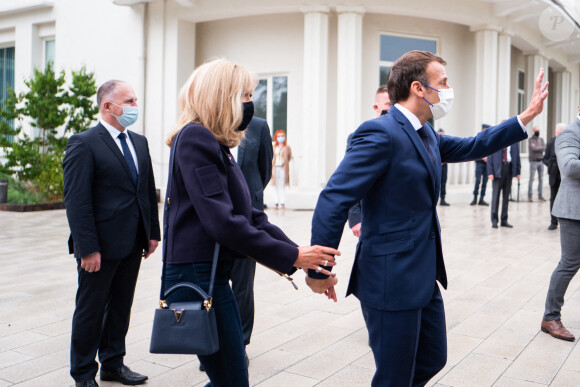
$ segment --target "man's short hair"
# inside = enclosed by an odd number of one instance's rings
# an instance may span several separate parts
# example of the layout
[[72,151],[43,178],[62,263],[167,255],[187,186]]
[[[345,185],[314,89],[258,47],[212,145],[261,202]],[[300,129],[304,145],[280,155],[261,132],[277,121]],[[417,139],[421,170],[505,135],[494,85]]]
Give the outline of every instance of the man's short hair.
[[446,61],[431,52],[415,50],[406,53],[395,61],[390,71],[389,78],[387,83],[390,100],[392,104],[407,100],[410,94],[410,87],[413,81],[418,81],[428,85],[426,72],[426,68],[429,63],[436,61],[446,66]]
[[482,130],[492,127],[488,124],[483,123],[482,126]]
[[388,89],[386,84],[382,84],[384,85],[380,85],[376,92],[376,95],[384,93],[388,93]]
[[445,133],[444,129],[443,128],[439,128],[437,132],[440,133]]
[[116,90],[119,84],[124,83],[123,81],[115,80],[109,80],[101,85],[98,89],[97,94],[97,102],[99,110],[101,109],[101,104],[103,100],[112,95]]

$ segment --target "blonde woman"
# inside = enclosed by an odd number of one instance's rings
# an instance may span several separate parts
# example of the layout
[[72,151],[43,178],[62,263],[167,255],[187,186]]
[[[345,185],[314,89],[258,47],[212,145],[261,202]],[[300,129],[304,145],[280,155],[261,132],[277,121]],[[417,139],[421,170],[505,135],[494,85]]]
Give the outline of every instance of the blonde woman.
[[274,181],[276,193],[276,201],[275,208],[285,208],[285,187],[289,185],[289,164],[292,157],[292,153],[291,149],[287,144],[287,138],[284,130],[276,130],[274,137],[274,156],[272,161],[273,169],[272,181]]
[[[335,266],[334,255],[340,254],[337,250],[320,246],[299,247],[278,228],[270,223],[264,213],[253,208],[248,189],[243,174],[230,153],[230,148],[238,145],[253,114],[252,94],[255,82],[251,73],[243,67],[222,59],[200,65],[192,74],[181,90],[179,100],[182,113],[175,128],[166,141],[172,148],[176,147],[172,187],[170,195],[171,208],[166,219],[168,230],[164,240],[167,245],[166,289],[179,282],[193,282],[208,291],[214,246],[217,241],[221,246],[214,287],[213,304],[215,308],[219,339],[219,350],[216,354],[198,357],[210,380],[209,386],[248,386],[248,374],[239,312],[229,282],[233,261],[250,257],[282,273],[291,274],[300,266],[331,274],[321,266]],[[168,303],[189,300],[191,296],[185,291],[170,296]],[[176,134],[181,131],[178,141],[174,141]],[[331,283],[337,280],[329,277]],[[330,299],[335,295],[327,294]]]

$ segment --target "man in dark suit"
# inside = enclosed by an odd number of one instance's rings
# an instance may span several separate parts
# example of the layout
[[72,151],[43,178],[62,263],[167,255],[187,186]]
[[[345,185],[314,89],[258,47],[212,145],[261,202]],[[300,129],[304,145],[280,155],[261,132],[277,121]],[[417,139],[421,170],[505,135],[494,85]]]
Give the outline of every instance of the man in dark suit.
[[[445,201],[446,191],[446,185],[448,174],[448,164],[446,163],[442,163],[441,166],[441,173],[440,194],[440,205],[445,206],[449,206],[450,204],[449,203]],[[439,135],[445,135],[444,128],[439,128],[438,131]]]
[[[272,175],[272,161],[273,155],[272,140],[269,127],[266,120],[254,116],[246,130],[245,136],[237,150],[236,160],[242,171],[250,192],[253,207],[261,211],[264,209],[263,192]],[[232,287],[240,313],[243,331],[244,345],[249,345],[253,328],[254,318],[254,281],[256,262],[251,259],[239,259],[234,261],[231,277]]]
[[[530,105],[522,114],[471,138],[460,138],[448,135],[439,137],[427,120],[442,118],[452,105],[453,93],[448,84],[443,59],[426,51],[412,51],[400,57],[391,68],[388,84],[390,98],[394,105],[387,115],[363,123],[353,135],[351,147],[321,193],[313,216],[311,241],[328,246],[338,246],[350,206],[362,199],[363,226],[346,295],[353,294],[360,300],[377,369],[372,382],[372,386],[398,386],[423,385],[444,367],[446,360],[446,332],[443,302],[436,280],[445,288],[447,281],[442,252],[440,230],[436,208],[438,199],[442,162],[461,162],[480,158],[527,137],[524,125],[543,110],[543,102],[547,95],[546,86],[541,85],[543,70],[539,74]],[[310,270],[306,281],[313,290],[336,300],[333,279]]]
[[563,122],[556,125],[555,136],[548,142],[542,162],[547,166],[549,176],[550,196],[550,206],[551,222],[547,230],[556,230],[558,226],[558,218],[551,214],[555,198],[556,198],[561,181],[561,177],[557,161],[555,150],[555,142],[557,137],[566,126]]
[[132,371],[123,363],[125,352],[125,337],[128,330],[134,292],[142,257],[146,258],[156,250],[160,236],[157,202],[153,172],[146,137],[125,129],[135,122],[138,116],[137,98],[131,86],[121,81],[108,81],[99,88],[97,96],[101,119],[97,125],[85,132],[70,137],[63,163],[65,204],[70,230],[69,249],[77,260],[78,286],[71,338],[71,375],[78,386],[97,386],[95,379],[98,368],[95,358],[98,351],[101,366],[100,379],[133,385],[144,383],[147,377]]
[[515,176],[518,181],[520,179],[521,165],[519,148],[518,143],[514,145],[500,150],[489,156],[487,160],[487,168],[488,178],[492,183],[492,195],[491,216],[492,228],[498,228],[498,212],[500,193],[502,196],[501,223],[502,227],[512,228],[513,227],[508,221],[508,216],[509,196],[511,191],[512,179]]

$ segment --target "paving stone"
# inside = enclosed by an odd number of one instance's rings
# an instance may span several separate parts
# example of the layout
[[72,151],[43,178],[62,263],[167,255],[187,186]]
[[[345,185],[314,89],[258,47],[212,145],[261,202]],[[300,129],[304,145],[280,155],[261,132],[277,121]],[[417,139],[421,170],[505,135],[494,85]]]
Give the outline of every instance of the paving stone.
[[[447,187],[451,198],[454,192],[465,192],[465,202],[452,202],[452,206],[438,209],[450,289],[441,291],[445,304],[448,333],[448,361],[446,366],[427,386],[556,386],[579,385],[580,352],[575,343],[563,342],[539,331],[550,276],[560,258],[559,232],[547,232],[548,205],[544,203],[510,203],[510,221],[515,229],[491,229],[489,219],[489,207],[469,206],[472,185],[452,186]],[[73,385],[69,372],[69,348],[71,323],[76,289],[76,261],[68,254],[66,242],[69,232],[64,209],[34,213],[0,213],[0,387],[19,383],[24,386]],[[251,359],[249,371],[252,385],[267,386],[344,386],[369,385],[375,369],[359,302],[354,296],[344,298],[353,262],[357,240],[346,226],[336,267],[338,304],[311,292],[304,283],[304,272],[298,271],[293,276],[298,292],[283,278],[259,265],[256,270],[255,293],[256,311],[254,333],[247,351]],[[125,361],[132,368],[149,376],[148,386],[205,386],[208,377],[198,370],[198,357],[187,355],[156,355],[148,353],[152,317],[158,302],[161,267],[161,248],[142,264],[133,305]],[[309,243],[312,211],[268,211],[268,217],[301,246]],[[570,282],[563,310],[563,321],[572,332],[580,337],[580,275]],[[102,382],[101,387],[112,387],[118,384]],[[27,258],[15,261],[14,256]]]

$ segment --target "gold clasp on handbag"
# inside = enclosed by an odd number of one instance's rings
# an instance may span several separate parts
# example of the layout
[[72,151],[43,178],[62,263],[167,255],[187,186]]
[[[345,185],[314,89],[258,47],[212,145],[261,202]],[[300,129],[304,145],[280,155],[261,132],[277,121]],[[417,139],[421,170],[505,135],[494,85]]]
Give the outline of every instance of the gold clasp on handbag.
[[184,310],[184,309],[179,310],[175,309],[173,309],[175,317],[177,323],[179,323],[182,317]]
[[160,300],[159,303],[160,308],[163,309],[167,309],[168,307],[167,302],[166,304],[166,300]]
[[203,305],[207,312],[208,311],[209,313],[210,308],[211,310],[212,304],[212,298],[208,299],[210,300],[205,300],[203,301]]

